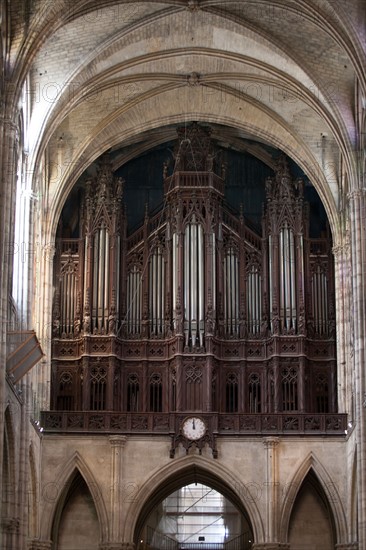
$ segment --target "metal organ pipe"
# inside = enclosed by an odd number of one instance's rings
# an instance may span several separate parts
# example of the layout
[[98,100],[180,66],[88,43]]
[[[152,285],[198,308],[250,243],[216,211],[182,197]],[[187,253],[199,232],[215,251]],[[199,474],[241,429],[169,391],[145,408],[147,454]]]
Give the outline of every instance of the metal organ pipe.
[[327,278],[325,273],[322,274],[323,280],[323,302],[324,306],[323,313],[323,332],[325,335],[328,331],[328,299]]
[[157,275],[157,257],[156,250],[155,250],[152,256],[152,305],[152,330],[154,334],[156,334],[157,316],[157,299],[156,301],[157,289],[156,281]]
[[120,253],[120,237],[118,234],[117,239],[116,261],[116,276],[115,280],[116,284],[116,312],[117,318],[119,317],[119,313],[120,293],[120,260],[121,262]]
[[286,224],[284,231],[284,248],[283,252],[284,272],[285,276],[284,287],[284,293],[285,315],[286,319],[285,326],[287,330],[290,328],[291,317],[290,298],[290,291],[291,293],[290,284],[290,258],[289,235],[289,230]]
[[106,230],[105,237],[105,244],[104,267],[104,279],[105,277],[104,286],[104,325],[106,329],[106,320],[108,319],[109,299],[109,282],[110,278],[109,269],[109,234]]
[[98,276],[98,301],[97,305],[98,317],[98,328],[101,328],[103,324],[103,310],[104,288],[104,265],[105,243],[105,229],[101,229],[99,233],[100,236],[99,247]]
[[284,276],[285,278],[284,269],[284,264],[283,266],[284,258],[283,259],[284,251],[284,247],[283,230],[281,230],[279,237],[280,237],[280,241],[279,252],[280,256],[279,260],[280,270],[280,287],[279,291],[280,295],[280,316],[281,322],[283,322],[285,318],[285,313],[284,290]]
[[160,319],[161,329],[160,331],[163,335],[165,326],[164,322],[165,318],[165,263],[163,251],[161,249],[160,253],[161,275],[161,308]]
[[192,345],[195,346],[196,344],[197,322],[197,296],[198,292],[197,283],[197,227],[195,222],[195,218],[193,217],[193,222],[191,225],[191,265],[190,263],[191,271],[191,278],[190,282],[191,294],[191,313],[190,317],[191,323],[191,329]]
[[[159,245],[154,251],[151,259],[149,279],[150,287],[149,293],[150,297],[149,301],[150,305],[150,330],[154,335],[162,334],[164,330],[164,308],[165,300],[164,302],[165,282],[165,268],[162,248]],[[141,308],[141,302],[142,296],[139,292],[140,306]]]
[[203,229],[201,223],[198,226],[198,289],[199,301],[198,308],[199,336],[200,346],[203,347],[204,323],[204,277],[203,260],[204,256],[203,241]]
[[[212,305],[214,312],[216,309],[216,245],[215,234],[213,233],[211,234],[212,244]],[[221,223],[220,226],[221,228]]]
[[190,242],[191,238],[190,225],[187,225],[185,230],[184,241],[184,325],[185,345],[188,346],[189,337],[190,315],[190,275]]
[[289,241],[290,255],[290,287],[291,291],[290,293],[291,305],[291,309],[292,327],[296,330],[297,317],[296,304],[296,279],[295,275],[296,273],[295,256],[295,252],[294,237],[293,232],[290,228],[289,232],[290,242]]
[[204,249],[203,227],[196,220],[194,214],[190,223],[186,225],[184,236],[184,323],[185,345],[188,345],[190,338],[192,346],[196,346],[198,341],[203,346],[204,324]]
[[269,235],[268,240],[268,250],[269,272],[269,303],[270,317],[271,331],[273,331],[273,276],[273,268],[272,245],[272,235]]
[[177,234],[173,232],[172,255],[172,267],[173,279],[172,284],[173,282],[172,294],[173,316],[174,330],[176,327],[176,309],[177,287],[177,249],[178,243]]
[[93,259],[93,287],[92,310],[92,326],[93,328],[97,326],[97,315],[98,293],[98,283],[99,261],[99,256],[98,252],[99,248],[99,231],[94,236]]

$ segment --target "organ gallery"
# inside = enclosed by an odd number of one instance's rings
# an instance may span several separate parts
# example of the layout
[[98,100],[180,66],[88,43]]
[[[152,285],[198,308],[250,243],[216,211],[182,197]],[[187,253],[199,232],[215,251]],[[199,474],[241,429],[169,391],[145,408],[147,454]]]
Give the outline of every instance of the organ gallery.
[[[309,205],[304,196],[304,180],[292,176],[286,156],[278,156],[273,174],[257,184],[264,187],[261,226],[247,222],[244,204],[230,205],[226,198],[226,172],[230,169],[211,137],[210,127],[194,123],[177,129],[178,136],[170,159],[162,166],[164,195],[161,207],[151,215],[146,207],[144,216],[133,230],[128,226],[124,196],[125,179],[113,175],[107,153],[100,159],[95,176],[85,178],[73,208],[77,211],[79,236],[72,238],[64,236],[60,221],[55,255],[52,345],[52,410],[77,412],[57,421],[84,428],[94,422],[104,429],[114,427],[121,431],[174,431],[168,413],[200,412],[206,415],[211,430],[259,432],[269,430],[331,431],[340,429],[340,419],[331,415],[337,412],[333,265],[329,230],[309,237]],[[127,414],[93,415],[93,411]],[[49,422],[55,421],[55,416],[50,413]]]

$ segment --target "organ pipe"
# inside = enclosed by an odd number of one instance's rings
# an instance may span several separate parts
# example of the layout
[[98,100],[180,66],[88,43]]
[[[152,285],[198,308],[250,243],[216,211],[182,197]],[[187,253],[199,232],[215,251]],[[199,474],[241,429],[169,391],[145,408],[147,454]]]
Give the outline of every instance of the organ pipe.
[[204,307],[205,303],[204,296],[204,254],[203,227],[196,220],[195,216],[193,215],[191,223],[187,224],[184,233],[184,325],[185,343],[186,347],[191,341],[192,346],[203,345],[204,327]]
[[227,251],[224,262],[225,281],[224,282],[225,286],[224,291],[224,308],[225,324],[227,333],[231,335],[236,335],[238,331],[239,303],[239,265],[237,255],[231,246]]
[[163,255],[161,247],[159,246],[153,252],[150,264],[150,271],[149,280],[150,284],[149,293],[150,298],[149,302],[150,306],[150,329],[152,334],[159,335],[163,334],[164,330],[165,293],[165,268]]
[[173,274],[172,281],[172,295],[173,317],[173,326],[176,330],[176,309],[177,287],[177,249],[178,245],[177,234],[173,232],[172,255],[172,276]]
[[322,270],[319,264],[314,272],[311,283],[312,307],[315,332],[320,335],[326,335],[328,331],[328,288],[326,275]]

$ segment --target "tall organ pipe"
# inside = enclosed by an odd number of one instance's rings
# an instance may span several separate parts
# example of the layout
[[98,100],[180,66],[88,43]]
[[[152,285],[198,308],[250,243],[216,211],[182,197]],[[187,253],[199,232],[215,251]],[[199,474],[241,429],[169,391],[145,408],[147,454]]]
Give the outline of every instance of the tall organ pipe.
[[273,276],[273,267],[272,244],[272,235],[269,235],[268,240],[268,251],[269,273],[269,309],[270,315],[271,331],[273,331]]
[[289,233],[290,239],[290,276],[291,298],[291,308],[292,328],[296,329],[297,316],[296,305],[296,275],[295,277],[296,272],[295,257],[294,235],[291,229]]
[[198,267],[199,303],[198,314],[199,330],[200,346],[203,346],[204,320],[204,286],[203,251],[203,228],[199,223],[198,228]]
[[172,276],[173,274],[172,281],[173,286],[172,291],[172,296],[173,316],[173,320],[174,330],[176,327],[176,309],[177,287],[177,249],[178,243],[177,238],[177,234],[173,232],[172,255]]
[[193,216],[193,222],[190,227],[191,227],[191,242],[190,240],[191,248],[191,277],[190,281],[191,293],[191,329],[192,345],[195,346],[196,345],[197,325],[197,299],[198,295],[197,280],[197,226],[195,222],[195,218]]

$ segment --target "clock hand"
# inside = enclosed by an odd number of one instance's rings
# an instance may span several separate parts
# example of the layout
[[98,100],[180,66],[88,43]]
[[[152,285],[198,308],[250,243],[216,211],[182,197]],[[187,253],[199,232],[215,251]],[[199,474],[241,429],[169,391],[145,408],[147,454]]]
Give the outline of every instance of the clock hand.
[[193,418],[192,423],[192,427],[194,431],[195,429],[195,421]]

